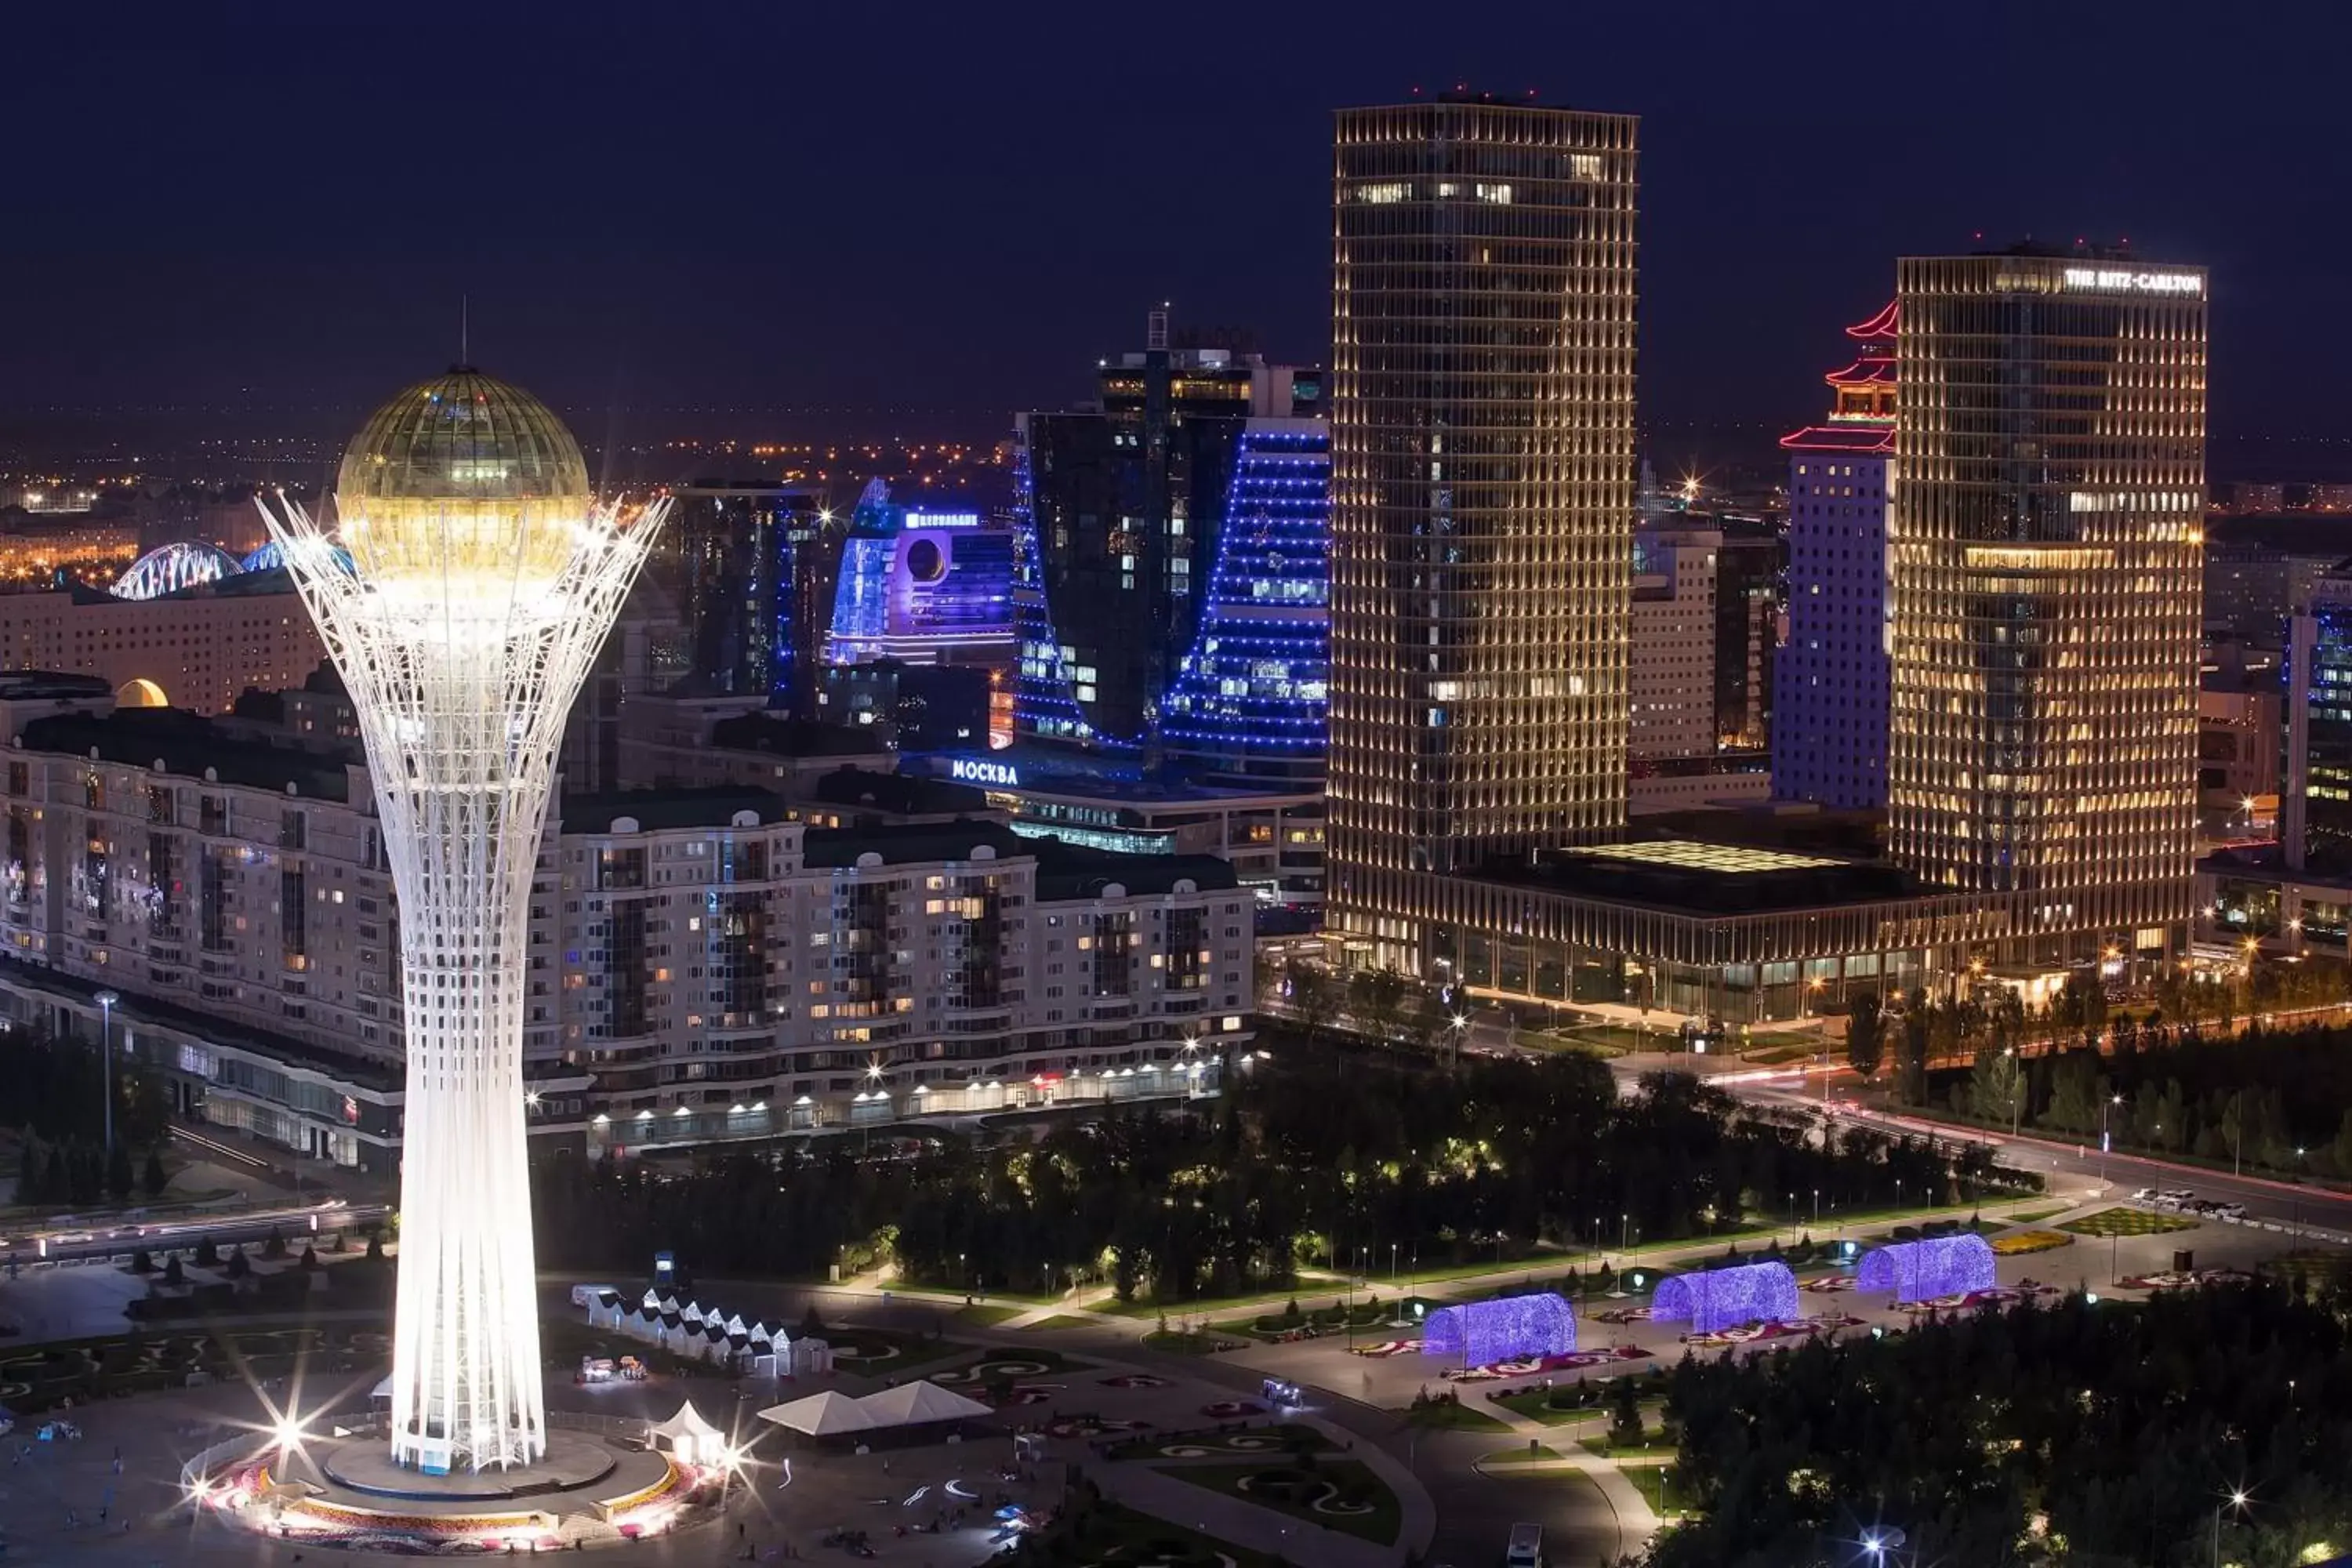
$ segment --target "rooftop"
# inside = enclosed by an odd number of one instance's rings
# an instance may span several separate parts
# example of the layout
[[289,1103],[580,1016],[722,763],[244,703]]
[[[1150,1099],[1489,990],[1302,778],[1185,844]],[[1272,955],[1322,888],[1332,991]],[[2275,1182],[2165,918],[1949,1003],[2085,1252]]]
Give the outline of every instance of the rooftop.
[[1912,896],[1918,889],[1907,872],[1881,862],[1851,860],[1793,850],[1684,839],[1664,839],[1625,844],[1585,847],[1547,852],[1534,868],[1501,873],[1507,880],[1533,880],[1564,893],[1706,916],[1750,915],[1889,900]]
[[1108,884],[1117,883],[1132,894],[1170,893],[1181,879],[1203,890],[1228,889],[1239,886],[1231,865],[1213,857],[1132,855],[1077,847],[1055,837],[1024,837],[999,823],[961,818],[951,823],[808,830],[803,840],[806,865],[822,868],[852,868],[866,853],[876,854],[887,865],[970,861],[975,848],[987,847],[999,859],[1032,858],[1037,862],[1040,897],[1052,900],[1097,897]]
[[275,744],[194,712],[172,708],[121,709],[103,717],[87,713],[64,713],[37,718],[26,725],[16,739],[23,749],[98,758],[121,765],[147,768],[160,763],[165,773],[283,793],[290,787],[299,795],[341,802],[350,799],[348,764],[332,752],[293,744]]
[[718,749],[759,752],[785,756],[866,756],[881,754],[887,750],[872,734],[845,726],[778,718],[763,712],[751,712],[719,720],[712,728],[709,744]]
[[814,798],[821,803],[853,807],[868,807],[880,812],[904,816],[981,813],[988,809],[985,791],[969,784],[927,777],[845,766],[817,778],[810,788]]
[[564,795],[558,804],[557,814],[564,832],[607,833],[615,819],[631,818],[645,831],[701,827],[722,828],[731,826],[739,813],[753,813],[762,826],[786,820],[790,810],[782,797],[771,791],[749,786],[719,785],[651,788]]

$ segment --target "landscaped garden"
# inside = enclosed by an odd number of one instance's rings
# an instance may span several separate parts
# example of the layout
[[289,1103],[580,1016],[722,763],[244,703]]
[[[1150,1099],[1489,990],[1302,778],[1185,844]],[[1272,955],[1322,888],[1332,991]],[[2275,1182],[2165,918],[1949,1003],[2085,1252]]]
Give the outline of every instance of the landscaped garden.
[[2012,1232],[1992,1238],[1988,1245],[1996,1256],[2011,1257],[2054,1249],[2073,1245],[2074,1237],[2060,1231],[2038,1228],[2030,1228]]
[[1160,1467],[1162,1473],[1188,1483],[1248,1501],[1300,1521],[1339,1531],[1383,1545],[1394,1542],[1402,1525],[1402,1509],[1396,1495],[1363,1463],[1355,1460],[1320,1461],[1309,1454],[1293,1463],[1171,1464]]
[[2060,1222],[2056,1228],[2077,1235],[2104,1237],[2160,1235],[2195,1228],[2198,1221],[2127,1206],[2116,1206],[2071,1220]]
[[1070,1508],[1046,1531],[1022,1540],[1005,1560],[1014,1564],[1046,1563],[1075,1564],[1076,1568],[1277,1568],[1276,1559],[1097,1498],[1089,1498]]

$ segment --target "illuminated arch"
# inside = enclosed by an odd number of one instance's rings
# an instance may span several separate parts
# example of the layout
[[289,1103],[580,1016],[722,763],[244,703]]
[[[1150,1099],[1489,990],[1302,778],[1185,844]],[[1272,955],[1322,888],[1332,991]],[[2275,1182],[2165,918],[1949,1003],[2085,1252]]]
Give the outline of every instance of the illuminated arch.
[[110,590],[118,597],[132,600],[146,600],[239,574],[242,569],[236,558],[211,544],[183,542],[163,546],[144,555],[128,570]]
[[131,679],[119,687],[116,692],[117,706],[122,708],[163,708],[170,706],[168,695],[157,682],[143,677]]

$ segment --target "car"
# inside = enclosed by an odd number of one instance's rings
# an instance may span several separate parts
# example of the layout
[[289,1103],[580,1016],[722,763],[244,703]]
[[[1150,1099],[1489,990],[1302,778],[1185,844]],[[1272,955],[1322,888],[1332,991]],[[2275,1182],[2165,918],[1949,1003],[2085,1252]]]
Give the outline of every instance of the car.
[[2243,1205],[2235,1203],[2224,1203],[2213,1205],[2212,1212],[2217,1218],[2232,1221],[2243,1221],[2247,1216],[2247,1211]]
[[2133,1191],[2130,1201],[2145,1204],[2155,1204],[2161,1201],[2161,1194],[2158,1190],[2150,1187],[2145,1187]]

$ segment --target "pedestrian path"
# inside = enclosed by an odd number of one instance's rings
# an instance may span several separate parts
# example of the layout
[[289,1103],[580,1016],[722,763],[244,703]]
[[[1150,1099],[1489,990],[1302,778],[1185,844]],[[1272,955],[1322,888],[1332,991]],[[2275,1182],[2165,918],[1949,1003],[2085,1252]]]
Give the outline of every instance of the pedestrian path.
[[1481,1406],[1489,1415],[1509,1426],[1517,1436],[1549,1445],[1556,1443],[1560,1461],[1527,1467],[1538,1470],[1562,1469],[1578,1471],[1591,1479],[1610,1506],[1619,1531],[1618,1554],[1629,1557],[1641,1551],[1663,1522],[1642,1494],[1617,1465],[1586,1451],[1572,1439],[1562,1437],[1572,1427],[1548,1426],[1499,1404]]

